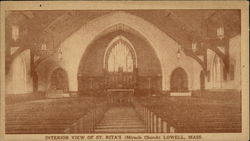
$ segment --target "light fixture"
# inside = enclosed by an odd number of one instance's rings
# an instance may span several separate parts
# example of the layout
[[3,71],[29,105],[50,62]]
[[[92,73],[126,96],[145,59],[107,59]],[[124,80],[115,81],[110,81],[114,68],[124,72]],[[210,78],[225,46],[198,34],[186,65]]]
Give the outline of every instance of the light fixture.
[[181,55],[180,48],[178,48],[177,55],[177,59],[180,59]]
[[41,51],[46,51],[47,50],[47,46],[46,43],[42,43],[41,47]]
[[58,58],[58,60],[62,60],[62,51],[60,47],[59,47],[57,56]]
[[200,44],[201,49],[202,47],[203,49],[204,44],[202,41]]
[[12,28],[12,38],[15,42],[16,41],[19,39],[19,26],[15,25],[13,25]]
[[221,26],[217,28],[217,36],[221,41],[224,37],[224,28],[225,27]]
[[224,37],[224,30],[223,21],[221,13],[219,13],[220,23],[218,28],[217,26],[217,36],[221,41]]
[[47,55],[48,54],[47,45],[46,43],[42,43],[40,47],[40,51],[41,55]]
[[197,51],[197,43],[198,42],[194,41],[192,43],[192,51],[195,52]]

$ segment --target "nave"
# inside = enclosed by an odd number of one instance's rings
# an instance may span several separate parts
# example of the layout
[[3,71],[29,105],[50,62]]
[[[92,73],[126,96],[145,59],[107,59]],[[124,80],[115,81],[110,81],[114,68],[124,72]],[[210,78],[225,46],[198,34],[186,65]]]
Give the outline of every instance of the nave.
[[[103,99],[94,98],[88,97],[83,98],[79,98],[57,99],[47,99],[30,101],[19,103],[10,104],[6,106],[6,124],[5,122],[6,129],[6,133],[13,134],[33,134],[64,133],[64,130],[72,125],[75,121],[83,116],[92,108],[99,105],[103,105]],[[94,105],[97,101],[99,104]]]
[[245,132],[242,123],[244,112],[242,105],[246,99],[245,91],[242,89],[245,82],[242,75],[246,65],[242,59],[245,54],[241,52],[243,47],[241,42],[245,36],[241,32],[241,11],[237,9],[228,10],[224,9],[213,10],[207,9],[184,9],[112,10],[105,10],[29,10],[25,11],[19,10],[10,11],[6,18],[5,75],[5,106],[6,134],[64,134],[77,133],[81,134],[90,133],[210,133],[236,133]]
[[95,133],[145,133],[146,131],[145,126],[139,116],[136,112],[134,108],[131,106],[126,105],[126,106],[111,107],[104,115],[104,117],[96,127],[95,129]]
[[168,97],[164,96],[160,97],[135,97],[131,103],[110,103],[107,97],[98,98],[94,97],[69,98],[37,100],[7,105],[6,110],[6,134],[45,134],[52,133],[56,134],[63,133],[163,133],[212,133],[241,132],[241,108],[239,102],[240,98],[231,94],[231,101],[220,100],[216,100],[212,98],[208,99],[203,97]]
[[[143,102],[143,106],[147,108],[155,114],[160,116],[164,120],[169,124],[167,125],[174,127],[175,131],[173,132],[182,133],[201,133],[232,132],[241,132],[241,105],[237,103],[241,99],[238,97],[234,97],[231,95],[232,100],[216,100],[220,97],[216,95],[216,99],[210,98],[212,99],[207,99],[196,97],[165,97],[143,98],[139,100]],[[221,96],[220,99],[227,99]],[[229,98],[230,96],[229,92],[228,94]]]

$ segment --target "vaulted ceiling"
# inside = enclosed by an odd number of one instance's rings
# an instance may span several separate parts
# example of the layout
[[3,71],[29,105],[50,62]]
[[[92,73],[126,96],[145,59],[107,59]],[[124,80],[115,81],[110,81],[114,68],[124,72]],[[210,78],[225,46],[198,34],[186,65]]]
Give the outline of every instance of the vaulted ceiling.
[[[223,24],[225,28],[225,33],[230,37],[240,32],[240,10],[174,10],[128,10],[126,11],[132,14],[141,17],[150,22],[159,28],[179,43],[182,44],[190,43],[194,36],[212,37],[216,35],[216,28],[219,24]],[[102,16],[113,11],[108,10],[96,11],[66,11],[63,10],[59,11],[11,11],[8,15],[6,20],[7,26],[9,25],[16,24],[21,26],[21,29],[27,30],[28,35],[32,35],[34,39],[40,39],[40,35],[49,36],[43,34],[52,34],[57,41],[63,40],[64,38],[68,36],[66,33],[70,34],[80,26],[89,21],[99,16]]]
[[[21,48],[19,52],[26,48],[30,48],[34,50],[43,42],[47,43],[49,48],[54,49],[65,39],[85,23],[100,16],[113,12],[115,10],[89,10],[67,11],[63,10],[55,11],[41,11],[38,10],[34,11],[8,11],[6,15],[6,43],[8,48],[9,48],[18,44]],[[223,25],[226,37],[230,38],[240,33],[241,23],[240,10],[185,10],[169,9],[167,10],[163,9],[161,10],[125,10],[126,12],[140,17],[148,21],[156,26],[181,45],[186,50],[191,50],[191,44],[194,39],[204,40],[214,38],[216,38],[216,30],[219,26]],[[11,25],[18,25],[20,28],[20,39],[15,42],[12,41],[11,36]]]

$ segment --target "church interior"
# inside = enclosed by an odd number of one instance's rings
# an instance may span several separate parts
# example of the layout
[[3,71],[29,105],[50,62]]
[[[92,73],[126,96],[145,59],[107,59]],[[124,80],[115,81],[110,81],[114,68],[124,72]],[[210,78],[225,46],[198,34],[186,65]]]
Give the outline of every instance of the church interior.
[[225,9],[215,10],[163,9],[159,10],[21,10],[6,11],[5,18],[5,130],[6,134],[34,134],[91,133],[238,133],[242,132],[241,99],[241,15],[240,10],[229,10]]

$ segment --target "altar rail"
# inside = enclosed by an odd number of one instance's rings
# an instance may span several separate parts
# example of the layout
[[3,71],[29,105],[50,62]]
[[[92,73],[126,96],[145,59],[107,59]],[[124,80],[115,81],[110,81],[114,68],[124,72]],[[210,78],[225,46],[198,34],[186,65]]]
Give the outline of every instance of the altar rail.
[[147,108],[143,106],[138,102],[135,99],[133,102],[133,105],[135,109],[138,113],[143,121],[146,128],[147,133],[175,133],[175,129],[171,124],[167,123],[168,122],[162,119],[162,118],[158,116]]
[[108,94],[107,96],[108,98],[108,103],[111,104],[128,104],[132,103],[132,102],[134,98],[134,89],[108,89],[106,90]]
[[98,107],[94,108],[91,110],[81,118],[75,122],[69,127],[64,130],[64,133],[68,134],[81,133],[94,133],[94,130],[96,125],[103,117],[105,112],[106,112],[108,108],[108,104],[109,103],[105,102],[102,104],[98,105]]

